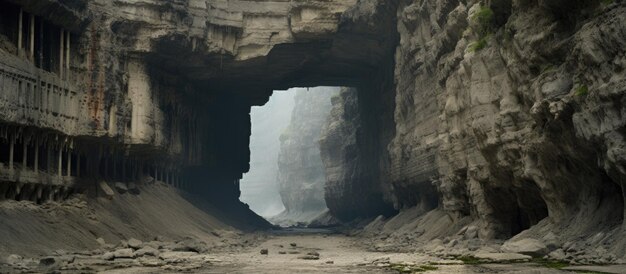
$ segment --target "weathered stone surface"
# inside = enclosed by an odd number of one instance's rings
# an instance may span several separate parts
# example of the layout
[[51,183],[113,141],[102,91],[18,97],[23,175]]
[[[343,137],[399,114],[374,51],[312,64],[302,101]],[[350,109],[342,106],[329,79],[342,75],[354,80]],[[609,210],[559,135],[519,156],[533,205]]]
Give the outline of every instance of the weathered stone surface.
[[139,249],[134,252],[134,254],[136,257],[149,256],[157,256],[161,253],[158,250],[150,246],[146,246],[144,247]]
[[505,252],[519,253],[524,254],[538,256],[542,256],[548,254],[549,250],[545,244],[538,240],[534,239],[526,238],[528,239],[523,239],[515,241],[511,240],[502,245],[501,249]]
[[323,127],[320,139],[320,150],[326,173],[325,200],[331,213],[341,219],[347,220],[362,216],[369,216],[376,213],[385,212],[387,206],[383,201],[382,187],[372,171],[368,166],[367,162],[373,160],[369,154],[371,147],[366,147],[360,144],[366,143],[368,136],[364,136],[366,125],[361,119],[361,111],[366,111],[360,108],[357,90],[352,88],[341,89],[340,95],[332,98],[332,108],[327,122]]
[[106,181],[100,181],[99,183],[99,187],[106,197],[111,198],[115,195],[115,193],[111,188]]
[[136,249],[134,250],[139,249],[143,246],[143,242],[134,238],[132,238],[128,240],[128,246],[131,248]]
[[[515,240],[530,238],[540,239],[552,232],[559,236],[546,241],[553,249],[568,240],[583,241],[595,246],[601,242],[611,245],[614,252],[625,254],[625,244],[619,228],[624,226],[624,162],[621,156],[625,146],[623,132],[626,121],[622,116],[625,85],[623,49],[626,44],[624,37],[626,7],[621,3],[574,2],[566,9],[561,8],[562,1],[527,2],[523,1],[441,1],[416,0],[402,2],[398,10],[398,30],[400,39],[396,54],[395,136],[388,146],[390,161],[389,195],[397,208],[414,207],[444,212],[451,217],[451,225],[466,222],[468,218],[477,221],[479,238],[485,240],[517,236]],[[610,234],[593,243],[593,236],[600,231]],[[425,241],[434,236],[425,222]],[[417,222],[404,222],[408,229]],[[481,21],[484,14],[494,14]]]
[[127,192],[129,190],[126,184],[121,182],[116,182],[115,185],[115,187],[118,192],[118,193],[123,194]]
[[114,258],[135,258],[135,256],[132,249],[130,248],[126,248],[122,249],[118,249],[114,251],[113,250],[113,254]]

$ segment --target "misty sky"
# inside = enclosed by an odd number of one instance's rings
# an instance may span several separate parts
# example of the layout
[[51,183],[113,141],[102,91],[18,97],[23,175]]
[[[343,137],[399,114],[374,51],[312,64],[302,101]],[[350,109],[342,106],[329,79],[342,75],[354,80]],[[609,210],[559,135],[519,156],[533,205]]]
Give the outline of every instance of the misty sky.
[[290,123],[292,110],[294,105],[295,88],[288,91],[274,91],[268,103],[261,107],[252,107],[251,111],[252,129],[252,134],[250,139],[251,161],[251,168],[249,172],[243,175],[241,182],[241,195],[240,200],[250,205],[251,209],[261,216],[266,217],[270,217],[278,214],[284,210],[284,208],[279,192],[279,186],[277,180],[278,165],[277,161],[280,148],[280,136]]

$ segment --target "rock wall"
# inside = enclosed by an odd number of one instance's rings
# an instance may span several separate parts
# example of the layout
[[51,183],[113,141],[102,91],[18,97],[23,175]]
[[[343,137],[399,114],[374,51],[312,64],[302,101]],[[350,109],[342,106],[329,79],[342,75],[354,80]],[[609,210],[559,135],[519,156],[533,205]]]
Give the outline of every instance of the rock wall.
[[[396,52],[396,105],[395,112],[396,134],[388,148],[391,165],[391,192],[396,208],[416,207],[446,212],[451,224],[466,222],[468,216],[477,225],[480,239],[506,239],[525,231],[510,241],[526,238],[546,239],[555,242],[553,249],[569,247],[572,241],[608,247],[620,256],[624,255],[623,229],[624,225],[624,141],[625,60],[624,56],[626,7],[622,1],[440,1],[417,0],[402,2],[398,12],[398,30],[401,39]],[[422,240],[439,236],[429,232],[429,225],[422,222]],[[590,257],[607,259],[602,252],[588,251]],[[578,243],[570,252],[580,249],[583,243]],[[433,215],[418,215],[417,219]]]
[[320,154],[320,146],[319,141],[322,128],[331,109],[331,98],[338,93],[339,88],[327,87],[318,87],[310,89],[299,88],[292,91],[296,92],[295,105],[291,114],[291,121],[289,125],[280,136],[280,153],[278,159],[278,171],[277,177],[280,187],[280,195],[286,210],[274,219],[281,222],[308,222],[321,213],[327,208],[324,199],[325,172]]
[[331,214],[343,220],[350,220],[360,217],[366,217],[378,214],[390,214],[393,210],[383,197],[383,187],[378,176],[377,160],[372,153],[376,147],[370,140],[377,138],[380,134],[368,127],[365,113],[371,109],[362,108],[361,104],[365,101],[364,93],[359,93],[356,88],[343,88],[338,96],[332,98],[332,108],[326,123],[323,127],[320,139],[320,151],[326,174],[326,185],[324,190],[325,200]]

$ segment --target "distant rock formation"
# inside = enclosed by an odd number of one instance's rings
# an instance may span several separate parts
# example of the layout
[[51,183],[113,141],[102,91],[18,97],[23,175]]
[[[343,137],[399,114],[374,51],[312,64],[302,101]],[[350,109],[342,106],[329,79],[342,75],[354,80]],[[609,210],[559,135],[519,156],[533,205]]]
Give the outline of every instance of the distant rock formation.
[[325,173],[320,155],[319,140],[322,127],[331,110],[331,97],[338,93],[339,88],[329,87],[319,87],[308,89],[296,89],[295,106],[292,113],[291,122],[280,138],[280,152],[278,160],[278,181],[280,185],[280,193],[285,209],[283,213],[273,218],[276,223],[286,224],[310,221],[326,209],[324,194]]

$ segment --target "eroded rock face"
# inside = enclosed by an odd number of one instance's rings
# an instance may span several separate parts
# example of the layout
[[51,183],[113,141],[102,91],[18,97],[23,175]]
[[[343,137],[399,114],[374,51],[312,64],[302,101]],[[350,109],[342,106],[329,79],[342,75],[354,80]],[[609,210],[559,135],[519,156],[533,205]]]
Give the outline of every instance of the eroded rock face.
[[[521,237],[534,235],[540,237],[549,231],[558,231],[562,240],[580,235],[594,235],[596,231],[610,231],[624,225],[624,127],[625,61],[624,57],[626,8],[622,2],[606,3],[577,1],[565,4],[561,1],[499,1],[489,4],[472,1],[417,1],[404,1],[398,12],[398,28],[401,38],[396,54],[396,135],[388,147],[392,164],[391,191],[396,207],[417,206],[433,206],[427,197],[438,197],[438,207],[460,221],[468,215],[479,223],[481,239],[508,238],[530,227]],[[618,231],[602,240],[623,254],[624,246]]]
[[370,216],[377,213],[386,213],[389,209],[383,198],[382,189],[380,182],[371,168],[370,147],[364,145],[371,136],[366,135],[371,132],[366,130],[365,123],[361,116],[363,110],[359,105],[359,94],[355,88],[343,88],[338,96],[332,98],[332,108],[328,120],[322,129],[320,140],[321,157],[325,167],[326,175],[326,184],[324,193],[327,206],[333,215],[345,220]]
[[319,141],[322,128],[330,112],[331,106],[331,98],[338,93],[339,88],[325,87],[320,87],[309,89],[295,89],[295,105],[291,117],[291,122],[282,134],[280,138],[281,143],[278,161],[278,179],[282,201],[286,210],[276,218],[287,221],[304,222],[310,221],[326,209],[326,204],[324,198],[324,188],[326,180],[324,168],[320,154],[320,146]]

